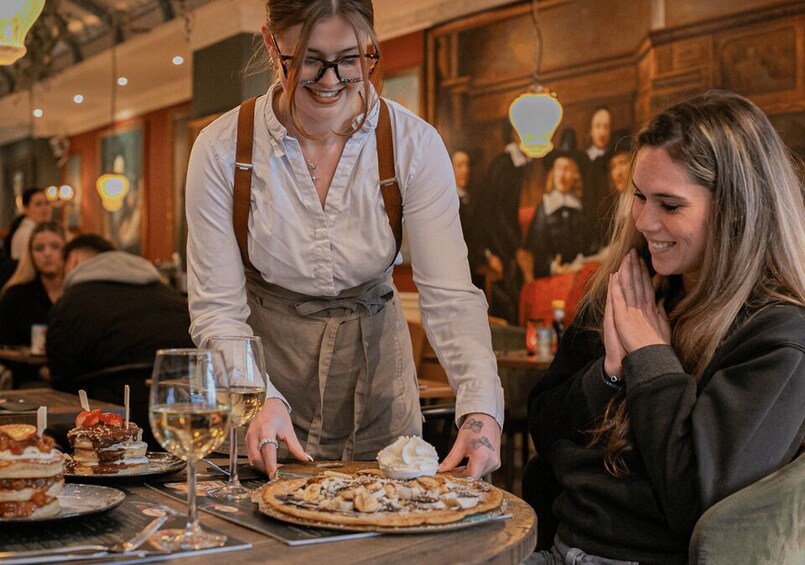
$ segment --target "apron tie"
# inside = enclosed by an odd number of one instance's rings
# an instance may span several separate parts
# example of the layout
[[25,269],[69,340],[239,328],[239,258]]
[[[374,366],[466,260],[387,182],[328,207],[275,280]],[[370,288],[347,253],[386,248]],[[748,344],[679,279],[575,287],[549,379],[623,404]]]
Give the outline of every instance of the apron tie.
[[[356,436],[365,413],[366,404],[365,400],[369,389],[370,342],[373,336],[374,314],[380,311],[393,296],[393,289],[384,282],[371,288],[366,294],[347,298],[309,300],[295,304],[294,308],[301,317],[315,316],[321,313],[341,309],[345,311],[342,315],[329,317],[324,330],[320,350],[317,370],[320,405],[313,418],[308,434],[306,452],[316,451],[320,443],[323,430],[323,421],[325,398],[329,373],[338,331],[341,324],[357,316],[361,327],[361,335],[364,357],[364,364],[359,373],[353,398],[353,425],[351,434],[342,452],[342,460],[349,460],[353,458]],[[362,309],[366,315],[360,315]]]

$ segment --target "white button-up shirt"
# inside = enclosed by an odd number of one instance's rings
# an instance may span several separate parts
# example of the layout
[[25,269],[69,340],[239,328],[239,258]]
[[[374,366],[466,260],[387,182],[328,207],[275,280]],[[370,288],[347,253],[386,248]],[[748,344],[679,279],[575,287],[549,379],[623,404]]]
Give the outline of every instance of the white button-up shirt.
[[[395,242],[380,192],[375,130],[380,106],[375,101],[364,126],[348,139],[322,208],[297,138],[291,137],[274,114],[271,102],[276,86],[256,102],[255,117],[251,209],[248,226],[249,259],[267,282],[296,292],[315,296],[334,297],[344,290],[383,276],[394,259]],[[471,284],[466,248],[461,231],[452,165],[443,142],[434,128],[395,102],[388,101],[394,141],[396,170],[403,201],[404,227],[409,246],[414,279],[420,294],[420,311],[425,330],[457,395],[456,420],[471,412],[488,413],[503,427],[503,397],[491,342],[484,294]],[[232,224],[234,169],[238,110],[233,109],[202,130],[193,147],[187,176],[186,197],[188,228],[188,284],[192,337],[197,344],[214,335],[251,335],[243,267]],[[269,396],[282,397],[269,383]]]

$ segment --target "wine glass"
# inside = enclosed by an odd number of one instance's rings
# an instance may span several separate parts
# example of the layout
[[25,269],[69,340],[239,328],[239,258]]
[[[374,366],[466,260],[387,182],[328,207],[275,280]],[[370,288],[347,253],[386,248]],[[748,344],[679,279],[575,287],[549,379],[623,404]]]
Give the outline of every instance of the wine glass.
[[246,499],[251,497],[252,491],[242,486],[239,480],[237,471],[238,457],[237,439],[239,427],[248,424],[262,407],[266,393],[266,372],[261,339],[257,336],[239,337],[224,336],[220,337],[213,336],[205,342],[205,348],[222,352],[230,380],[229,394],[231,399],[231,411],[229,480],[226,486],[207,492],[210,497],[232,500]]
[[167,451],[187,461],[188,520],[184,529],[167,529],[156,534],[149,539],[159,550],[172,551],[221,547],[226,541],[226,536],[203,531],[199,523],[196,501],[196,461],[204,457],[224,441],[230,421],[231,406],[228,391],[228,375],[222,354],[217,351],[198,349],[168,349],[157,351],[149,400],[149,421],[155,437]]

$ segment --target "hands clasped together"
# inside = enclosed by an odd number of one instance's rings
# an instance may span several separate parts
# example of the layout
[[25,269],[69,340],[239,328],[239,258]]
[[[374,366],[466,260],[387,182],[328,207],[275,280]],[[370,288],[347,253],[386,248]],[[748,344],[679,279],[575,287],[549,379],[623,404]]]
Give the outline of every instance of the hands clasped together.
[[606,352],[604,368],[608,375],[622,376],[622,362],[625,355],[648,345],[661,344],[671,344],[671,329],[663,304],[655,302],[655,289],[646,265],[637,255],[633,248],[622,260],[619,270],[610,276],[604,318],[604,341]]

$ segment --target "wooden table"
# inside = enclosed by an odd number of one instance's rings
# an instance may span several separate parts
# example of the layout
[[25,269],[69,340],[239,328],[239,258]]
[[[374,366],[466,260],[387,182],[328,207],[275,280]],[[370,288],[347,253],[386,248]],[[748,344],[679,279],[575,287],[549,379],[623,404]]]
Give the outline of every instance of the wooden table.
[[[292,547],[264,535],[204,513],[200,513],[202,526],[207,526],[253,545],[251,549],[219,554],[213,558],[229,565],[266,563],[335,563],[348,562],[352,564],[399,563],[495,563],[518,564],[534,551],[537,539],[537,517],[529,504],[507,492],[505,498],[512,518],[457,531],[434,534],[392,535]],[[186,512],[186,505],[145,487],[138,486],[131,489],[149,500],[170,506],[182,512]],[[213,561],[211,555],[168,560],[174,563],[207,565]],[[370,462],[348,463],[359,468],[371,467]],[[215,460],[224,466],[225,460]]]
[[36,366],[47,365],[47,358],[45,355],[37,354],[32,354],[29,347],[0,347],[0,360],[13,362]]
[[[17,423],[26,423],[36,425],[36,408],[40,406],[47,406],[48,422],[48,434],[53,436],[59,445],[66,446],[66,433],[74,424],[75,418],[82,409],[77,395],[46,388],[9,390],[0,392],[0,424]],[[106,412],[113,412],[123,415],[125,407],[90,399],[91,408],[99,408]],[[31,410],[21,411],[4,409],[4,406],[13,406],[21,403],[32,406]]]
[[495,353],[497,362],[499,368],[519,368],[532,369],[542,371],[546,371],[553,360],[553,357],[539,357],[535,355],[529,355],[525,349],[520,350],[500,351]]

